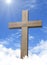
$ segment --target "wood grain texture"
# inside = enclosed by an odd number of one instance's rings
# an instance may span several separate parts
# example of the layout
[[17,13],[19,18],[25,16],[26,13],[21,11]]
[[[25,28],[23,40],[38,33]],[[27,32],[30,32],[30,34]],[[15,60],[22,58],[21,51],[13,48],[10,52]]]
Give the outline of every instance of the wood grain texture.
[[24,10],[22,13],[22,21],[27,22],[28,20],[28,10]]
[[21,58],[26,57],[24,56],[28,56],[28,31],[27,27],[22,27],[22,38],[21,49]]

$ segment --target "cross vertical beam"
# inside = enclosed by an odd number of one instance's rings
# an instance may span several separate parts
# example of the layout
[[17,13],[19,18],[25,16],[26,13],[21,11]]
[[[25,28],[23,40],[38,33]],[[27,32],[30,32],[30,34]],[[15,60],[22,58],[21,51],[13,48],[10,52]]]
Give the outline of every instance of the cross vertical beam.
[[[28,30],[26,26],[26,24],[24,24],[22,27],[22,38],[21,51],[21,58],[25,57],[26,54],[28,57]],[[25,23],[27,23],[28,19],[28,11],[23,11],[22,14],[22,22]],[[25,27],[24,28],[24,26],[25,26]]]
[[28,30],[27,27],[22,27],[22,39],[21,50],[21,58],[25,57],[26,54],[28,57],[28,33],[27,35]]

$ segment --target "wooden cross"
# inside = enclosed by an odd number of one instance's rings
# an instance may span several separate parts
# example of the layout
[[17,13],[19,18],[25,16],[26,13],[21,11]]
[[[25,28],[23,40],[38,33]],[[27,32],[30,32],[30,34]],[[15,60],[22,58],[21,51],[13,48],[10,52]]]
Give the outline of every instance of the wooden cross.
[[21,49],[21,58],[26,57],[24,56],[28,56],[28,28],[41,27],[42,25],[41,19],[40,21],[31,21],[33,22],[29,21],[28,20],[28,11],[26,10],[25,9],[22,13],[22,22],[17,22],[11,23],[10,21],[9,26],[10,29],[18,28],[22,28],[22,36]]

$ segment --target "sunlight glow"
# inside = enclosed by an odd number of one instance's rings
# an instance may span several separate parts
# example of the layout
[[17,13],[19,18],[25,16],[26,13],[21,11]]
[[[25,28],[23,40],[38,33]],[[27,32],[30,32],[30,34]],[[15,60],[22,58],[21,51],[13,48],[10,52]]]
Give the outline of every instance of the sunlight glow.
[[5,0],[6,4],[8,4],[8,5],[12,3],[12,0]]

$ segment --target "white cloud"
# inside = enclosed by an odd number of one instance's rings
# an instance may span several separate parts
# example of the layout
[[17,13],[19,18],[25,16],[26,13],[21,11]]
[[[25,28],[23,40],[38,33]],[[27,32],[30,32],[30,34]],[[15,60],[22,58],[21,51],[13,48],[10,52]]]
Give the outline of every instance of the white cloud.
[[46,41],[42,40],[41,40],[39,44],[38,42],[38,45],[31,49],[31,52],[34,53],[41,55],[44,54],[45,56],[45,52],[47,55],[47,39]]
[[[10,48],[10,49],[7,48],[0,44],[0,65],[47,65],[47,41],[41,40],[40,43],[41,44],[39,44],[33,48],[32,49],[33,51],[37,51],[38,53],[39,49],[41,50],[39,54],[40,55],[38,55],[34,53],[33,54],[30,48],[30,52],[31,54],[29,56],[24,58],[25,59],[20,59],[20,50],[18,49],[14,50]],[[18,59],[18,57],[19,57],[19,58]]]

